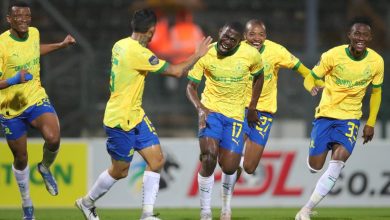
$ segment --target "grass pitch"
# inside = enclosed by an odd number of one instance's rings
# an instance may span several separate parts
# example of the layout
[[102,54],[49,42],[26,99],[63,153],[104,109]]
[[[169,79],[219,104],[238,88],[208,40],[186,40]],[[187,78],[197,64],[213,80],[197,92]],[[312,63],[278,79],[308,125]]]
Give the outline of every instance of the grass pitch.
[[[390,208],[319,208],[315,210],[319,213],[311,219],[313,220],[381,220],[390,219]],[[299,208],[233,208],[232,220],[293,220],[295,215]],[[82,220],[84,219],[80,211],[76,208],[71,209],[35,209],[35,216],[37,220]],[[141,213],[140,209],[97,209],[97,211],[101,220],[134,220],[139,219]],[[166,220],[194,220],[199,219],[199,209],[157,209],[155,211],[160,213],[159,218]],[[22,216],[21,209],[0,209],[0,220],[21,220]],[[219,209],[213,209],[213,220],[219,220]]]

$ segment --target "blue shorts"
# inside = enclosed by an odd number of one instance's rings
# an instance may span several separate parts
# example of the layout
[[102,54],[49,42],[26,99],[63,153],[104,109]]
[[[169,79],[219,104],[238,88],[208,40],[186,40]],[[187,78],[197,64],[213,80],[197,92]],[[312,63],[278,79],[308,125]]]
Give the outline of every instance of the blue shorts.
[[[261,124],[260,125],[256,125],[256,127],[250,127],[247,121],[247,119],[245,116],[245,132],[250,140],[261,146],[265,147],[266,143],[267,143],[270,132],[272,125],[273,119],[273,115],[270,113],[257,111],[257,116]],[[247,109],[246,111],[246,116],[247,114]]]
[[332,145],[337,143],[343,145],[348,151],[351,154],[355,145],[360,124],[360,121],[355,119],[351,120],[342,120],[327,118],[318,118],[313,121],[313,129],[311,133],[311,140],[309,150],[309,155],[312,156],[318,155],[328,151],[332,149]]
[[7,140],[16,140],[22,136],[26,133],[31,122],[41,115],[48,112],[56,114],[54,107],[51,104],[49,98],[45,98],[33,105],[27,108],[22,114],[11,119],[7,119],[0,115],[0,122]]
[[219,140],[219,146],[226,149],[237,153],[242,154],[244,144],[243,127],[243,122],[224,116],[223,114],[212,112],[207,116],[206,123],[206,127],[200,130],[198,136],[199,138],[206,137],[210,137]]
[[145,115],[142,121],[135,127],[129,131],[125,131],[119,128],[112,128],[104,126],[106,133],[108,137],[106,144],[107,151],[111,156],[114,160],[122,161],[131,162],[133,157],[134,151],[138,151],[148,147],[154,145],[160,144],[159,139],[156,132],[154,127],[146,115]]

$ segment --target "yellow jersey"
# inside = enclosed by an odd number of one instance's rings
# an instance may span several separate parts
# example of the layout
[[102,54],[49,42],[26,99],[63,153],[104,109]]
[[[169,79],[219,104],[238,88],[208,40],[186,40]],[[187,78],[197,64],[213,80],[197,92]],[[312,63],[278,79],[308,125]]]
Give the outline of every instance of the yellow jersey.
[[116,42],[112,50],[110,89],[111,94],[105,110],[104,119],[104,125],[113,128],[119,128],[125,131],[129,131],[142,121],[143,117],[145,114],[142,105],[142,99],[144,88],[145,78],[149,72],[156,73],[161,73],[168,67],[168,63],[164,60],[160,60],[148,49],[144,47],[137,41],[129,37]]
[[348,45],[342,45],[329,50],[321,55],[321,59],[318,63],[312,70],[311,74],[317,79],[325,77],[325,85],[319,106],[316,109],[315,117],[326,117],[338,119],[360,119],[362,114],[362,101],[369,83],[374,87],[379,87],[383,84],[384,70],[384,61],[382,57],[373,50],[368,48],[361,59],[357,59],[352,56],[348,48]]
[[256,49],[244,42],[242,42],[229,56],[219,56],[217,53],[217,43],[214,43],[208,53],[197,62],[194,67],[189,73],[188,78],[192,81],[198,83],[201,81],[203,76],[205,76],[205,87],[201,97],[201,101],[204,106],[214,112],[220,113],[230,118],[243,121],[245,113],[245,90],[248,84],[253,84],[249,79],[250,75],[258,75],[263,73],[263,66],[261,56],[259,52]]
[[47,96],[44,88],[42,87],[40,79],[40,38],[39,31],[33,27],[29,27],[28,34],[26,39],[20,39],[13,36],[9,30],[0,35],[0,80],[4,80],[13,77],[19,70],[26,70],[33,75],[33,79],[25,83],[14,85],[4,89],[0,90],[0,114],[5,118],[13,118],[21,114],[29,107],[35,104]]
[[[290,53],[286,48],[281,45],[276,43],[269,40],[265,40],[262,47],[260,49],[261,54],[264,68],[264,82],[261,94],[256,109],[261,111],[268,112],[274,114],[277,110],[277,87],[278,73],[280,68],[285,68],[290,69],[297,70],[301,63],[300,60]],[[252,85],[248,84],[247,88],[246,101],[246,106],[248,106],[251,100],[252,92]]]

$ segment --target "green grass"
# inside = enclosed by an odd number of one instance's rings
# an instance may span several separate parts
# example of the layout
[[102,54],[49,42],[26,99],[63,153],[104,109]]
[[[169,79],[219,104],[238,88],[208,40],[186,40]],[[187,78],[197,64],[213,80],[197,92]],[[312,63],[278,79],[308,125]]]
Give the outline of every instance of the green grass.
[[[312,218],[312,220],[381,220],[390,219],[390,208],[317,208],[318,215]],[[233,208],[233,220],[293,220],[298,208]],[[84,219],[81,213],[78,209],[74,208],[75,209],[37,209],[35,215],[37,220],[80,220]],[[139,219],[140,215],[140,209],[98,209],[98,213],[101,220],[132,220]],[[166,220],[194,220],[199,219],[199,209],[156,209],[155,211],[160,213],[160,218]],[[0,209],[0,220],[21,220],[22,218],[20,209]],[[217,220],[219,216],[219,209],[213,209],[213,219]]]

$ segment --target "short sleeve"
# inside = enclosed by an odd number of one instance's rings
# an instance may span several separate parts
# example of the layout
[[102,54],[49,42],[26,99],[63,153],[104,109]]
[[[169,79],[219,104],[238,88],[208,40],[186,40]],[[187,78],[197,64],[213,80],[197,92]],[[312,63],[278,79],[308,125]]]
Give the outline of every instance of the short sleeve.
[[384,76],[384,62],[382,58],[380,58],[377,63],[376,66],[376,70],[373,77],[372,84],[373,87],[381,87],[383,82]]
[[198,61],[194,66],[189,72],[187,78],[192,81],[196,83],[200,83],[202,79],[204,72],[204,58],[202,58],[198,60]]
[[311,73],[315,79],[321,79],[326,75],[330,73],[333,68],[333,60],[331,55],[327,52],[326,52],[322,54],[320,59],[319,61],[312,70]]
[[151,73],[158,74],[163,72],[167,68],[169,64],[164,60],[159,59],[156,55],[146,48],[144,48],[138,55],[136,58],[134,65],[135,69],[143,71],[147,71]]
[[256,76],[262,74],[263,74],[264,70],[263,67],[263,63],[262,58],[260,52],[256,51],[252,57],[250,68],[250,71],[251,75]]
[[297,58],[286,49],[285,47],[281,46],[280,45],[279,51],[279,55],[278,57],[280,58],[278,64],[279,67],[291,69],[296,70],[298,69],[300,62],[301,61]]

